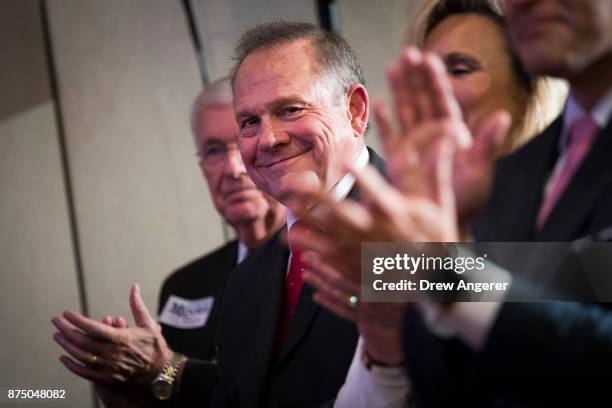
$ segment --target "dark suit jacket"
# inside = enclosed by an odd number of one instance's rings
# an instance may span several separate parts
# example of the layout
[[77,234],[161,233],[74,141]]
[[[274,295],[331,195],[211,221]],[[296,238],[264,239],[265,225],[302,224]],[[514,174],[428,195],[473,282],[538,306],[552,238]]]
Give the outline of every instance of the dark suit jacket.
[[198,405],[205,406],[209,402],[213,386],[217,381],[217,367],[214,361],[214,341],[218,323],[218,294],[223,283],[230,273],[236,266],[238,255],[238,241],[234,240],[172,273],[165,281],[160,292],[158,308],[158,315],[162,311],[169,297],[173,295],[186,299],[201,299],[207,297],[213,297],[214,301],[212,310],[204,326],[192,329],[186,329],[174,327],[161,323],[163,335],[171,349],[189,357],[183,371],[177,397],[172,399],[173,405],[190,406]]
[[[483,351],[476,355],[458,340],[443,340],[429,333],[418,312],[411,308],[407,310],[404,323],[406,361],[413,383],[415,403],[421,406],[447,406],[453,404],[467,404],[471,406],[536,406],[574,402],[604,397],[609,398],[601,370],[612,365],[612,315],[600,305],[565,302],[508,303],[502,305]],[[594,240],[608,240],[612,219],[612,123],[603,130],[543,226],[539,231],[534,226],[543,195],[544,186],[557,159],[562,119],[559,118],[539,136],[519,150],[498,162],[491,199],[475,227],[475,238],[480,241],[572,241],[588,237]],[[606,268],[612,273],[612,265],[600,265]]]
[[[221,381],[216,390],[215,405],[222,406],[300,407],[315,406],[333,399],[344,382],[355,348],[358,335],[355,325],[316,305],[312,300],[313,288],[305,284],[300,295],[295,317],[280,357],[275,356],[274,346],[281,310],[284,282],[287,273],[289,250],[281,240],[279,233],[235,269],[227,283],[222,298],[218,339],[218,361],[220,369]],[[370,163],[381,170],[383,160],[370,149]],[[358,194],[354,188],[348,195],[355,198]]]

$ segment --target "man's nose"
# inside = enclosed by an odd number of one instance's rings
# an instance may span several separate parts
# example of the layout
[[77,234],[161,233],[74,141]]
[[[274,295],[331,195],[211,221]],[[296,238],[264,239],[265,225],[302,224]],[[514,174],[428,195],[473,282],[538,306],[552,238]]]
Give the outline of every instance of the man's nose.
[[246,170],[242,159],[239,151],[236,147],[236,149],[228,149],[227,156],[224,167],[224,171],[225,175],[234,178],[239,178],[242,174],[246,174]]
[[289,142],[289,137],[287,133],[277,123],[270,119],[263,119],[259,130],[258,141],[258,146],[260,150],[272,150],[276,148],[280,145],[285,144]]

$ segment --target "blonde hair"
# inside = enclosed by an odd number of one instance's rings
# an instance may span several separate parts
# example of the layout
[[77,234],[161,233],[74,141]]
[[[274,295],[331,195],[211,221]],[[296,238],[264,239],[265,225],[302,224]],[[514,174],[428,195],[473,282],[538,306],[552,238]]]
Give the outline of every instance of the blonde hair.
[[443,20],[451,15],[462,14],[477,14],[488,18],[498,26],[506,42],[506,48],[511,60],[512,70],[518,83],[523,89],[527,97],[520,122],[514,124],[508,147],[511,151],[523,144],[542,131],[558,116],[562,109],[568,90],[566,81],[549,77],[530,78],[525,71],[510,42],[506,28],[502,0],[424,0],[419,8],[412,14],[406,32],[406,44],[422,48],[430,31]]

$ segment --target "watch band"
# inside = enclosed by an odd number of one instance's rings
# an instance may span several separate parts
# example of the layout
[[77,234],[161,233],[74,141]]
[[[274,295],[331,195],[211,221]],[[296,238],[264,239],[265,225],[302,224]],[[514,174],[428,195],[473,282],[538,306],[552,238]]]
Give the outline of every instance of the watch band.
[[174,353],[168,362],[164,366],[160,373],[154,379],[151,384],[151,388],[154,396],[160,400],[168,400],[172,395],[177,374],[182,365],[188,358],[179,353]]
[[367,352],[365,346],[361,350],[361,359],[365,367],[368,371],[372,371],[372,370],[377,368],[388,369],[403,368],[403,363],[393,364],[382,363],[371,358]]

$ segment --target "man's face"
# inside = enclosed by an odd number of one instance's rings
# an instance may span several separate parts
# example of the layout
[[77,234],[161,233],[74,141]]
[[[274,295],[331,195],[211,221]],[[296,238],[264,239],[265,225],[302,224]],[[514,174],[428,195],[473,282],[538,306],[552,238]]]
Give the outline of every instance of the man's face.
[[535,76],[543,74],[564,77],[570,79],[601,58],[612,51],[612,1],[608,0],[505,0],[507,21],[513,42],[528,72]]
[[202,172],[206,179],[216,209],[229,224],[234,225],[265,217],[272,204],[271,198],[258,190],[247,174],[238,150],[237,136],[238,130],[235,120],[232,105],[225,105],[206,106],[198,112],[195,119],[196,139]]
[[255,52],[247,56],[237,72],[234,87],[234,106],[239,129],[239,146],[247,171],[257,186],[284,204],[291,200],[295,193],[307,189],[329,189],[339,181],[343,174],[342,160],[354,154],[357,144],[362,143],[359,134],[352,129],[347,97],[337,95],[328,81],[316,72],[316,63],[314,51],[307,40],[298,40],[272,48]]

